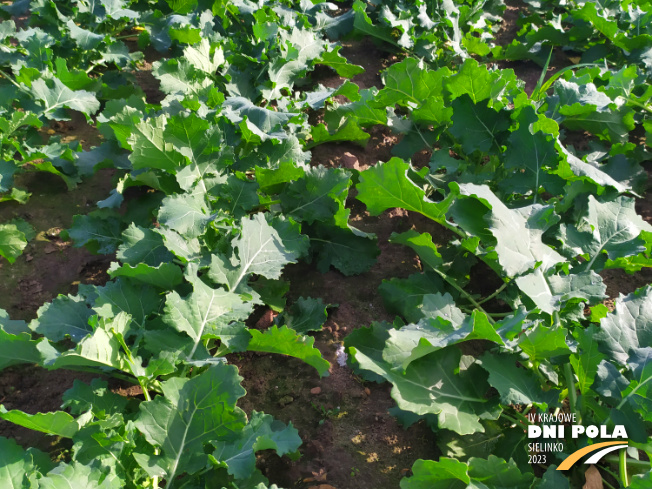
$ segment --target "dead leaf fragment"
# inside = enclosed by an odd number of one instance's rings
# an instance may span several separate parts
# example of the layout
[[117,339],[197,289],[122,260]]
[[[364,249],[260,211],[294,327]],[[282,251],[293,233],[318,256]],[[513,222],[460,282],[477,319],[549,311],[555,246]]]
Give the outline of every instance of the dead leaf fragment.
[[603,489],[602,477],[600,473],[597,468],[592,464],[585,472],[586,483],[584,484],[583,489]]

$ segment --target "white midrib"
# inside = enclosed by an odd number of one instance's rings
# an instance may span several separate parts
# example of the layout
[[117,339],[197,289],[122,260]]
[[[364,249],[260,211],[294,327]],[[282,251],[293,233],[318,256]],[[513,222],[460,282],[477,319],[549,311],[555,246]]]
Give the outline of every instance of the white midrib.
[[187,423],[182,437],[180,445],[169,475],[167,478],[166,489],[169,489],[174,480],[176,472],[185,443],[189,429],[197,409],[193,410]]
[[213,303],[215,299],[215,293],[212,293],[212,295],[204,316],[202,319],[201,327],[197,334],[197,338],[196,338],[192,349],[188,357],[188,361],[192,359],[201,340],[205,327],[208,322],[208,315],[211,309]]
[[263,243],[262,243],[260,247],[244,265],[240,274],[237,279],[231,287],[231,291],[235,290],[245,275],[246,275],[249,268],[260,253],[263,252],[265,246],[271,241],[272,241],[272,237],[270,237]]

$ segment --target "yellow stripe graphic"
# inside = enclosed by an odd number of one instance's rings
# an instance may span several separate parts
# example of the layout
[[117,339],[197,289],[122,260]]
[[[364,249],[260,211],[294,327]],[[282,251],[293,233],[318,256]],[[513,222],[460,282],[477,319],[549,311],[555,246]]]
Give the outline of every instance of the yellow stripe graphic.
[[625,444],[627,442],[619,441],[615,441],[611,442],[604,442],[591,445],[578,450],[572,454],[567,457],[557,468],[557,470],[567,470],[571,468],[579,459],[586,455],[590,453],[598,450],[605,447],[615,445],[621,444]]

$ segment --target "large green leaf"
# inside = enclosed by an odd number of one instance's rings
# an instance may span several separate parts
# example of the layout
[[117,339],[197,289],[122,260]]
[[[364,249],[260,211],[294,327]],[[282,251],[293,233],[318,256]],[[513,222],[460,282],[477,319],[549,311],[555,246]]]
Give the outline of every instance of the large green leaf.
[[622,195],[614,200],[602,203],[590,194],[586,211],[578,220],[576,225],[570,225],[563,228],[562,240],[567,248],[578,254],[588,254],[590,260],[586,268],[591,268],[596,260],[605,252],[611,260],[640,253],[646,249],[644,240],[639,237],[642,231],[652,232],[652,227],[636,213],[634,199]]
[[441,97],[442,91],[442,80],[451,73],[448,69],[433,71],[427,70],[423,61],[410,57],[392,65],[381,74],[384,85],[376,97],[376,104],[380,107],[392,107],[397,104],[407,107],[411,106],[420,105],[431,98]]
[[529,472],[523,473],[513,460],[506,461],[491,454],[487,459],[473,458],[469,459],[469,475],[472,481],[493,489],[530,489],[535,478],[534,474]]
[[622,365],[626,364],[632,349],[644,347],[652,345],[652,287],[647,286],[626,296],[616,299],[615,310],[601,320],[597,338],[602,352]]
[[166,299],[163,320],[172,327],[181,332],[185,333],[192,338],[194,345],[188,356],[188,360],[192,359],[203,338],[220,338],[225,345],[238,351],[245,347],[248,337],[241,324],[231,324],[232,321],[246,318],[251,310],[251,304],[245,304],[237,294],[227,291],[222,288],[215,289],[209,286],[196,276],[196,270],[192,269],[185,276],[193,284],[193,292],[185,298],[175,291],[169,293]]
[[349,276],[363,273],[369,270],[376,262],[376,258],[380,252],[376,243],[376,235],[368,234],[351,227],[343,228],[335,225],[316,223],[309,232],[311,239],[312,250],[316,256],[317,267],[320,272],[326,273],[332,265],[343,274]]
[[16,224],[10,223],[6,224],[0,224],[0,255],[6,258],[10,263],[14,263],[17,257],[20,256],[27,245],[27,240],[24,234]]
[[68,120],[64,108],[74,109],[83,113],[89,116],[95,113],[100,108],[100,104],[96,97],[90,92],[83,90],[73,91],[68,88],[57,78],[52,78],[49,84],[43,79],[39,79],[32,82],[31,92],[37,100],[42,101],[43,113],[47,119]]
[[486,153],[496,154],[502,151],[500,139],[501,134],[509,128],[511,122],[505,111],[497,112],[493,109],[481,103],[476,105],[466,93],[452,102],[453,113],[452,118],[453,125],[449,129],[450,133],[462,144],[462,149],[467,155],[477,150]]
[[543,391],[536,375],[527,369],[518,367],[518,357],[514,355],[498,355],[487,353],[481,358],[481,365],[489,374],[489,383],[500,393],[501,401],[504,405],[517,404],[527,405],[535,404],[545,411],[551,406],[555,406],[560,392],[553,389]]
[[88,323],[88,319],[92,315],[92,311],[87,305],[84,299],[78,296],[69,296],[60,295],[52,301],[41,306],[37,312],[37,319],[32,320],[29,326],[31,330],[43,335],[52,341],[57,342],[69,337],[74,341],[79,341],[91,332],[91,328]]
[[256,463],[256,452],[273,448],[279,456],[294,452],[298,449],[302,442],[297,430],[293,427],[291,423],[287,426],[283,423],[266,414],[253,411],[251,418],[243,430],[224,440],[214,443],[215,449],[212,455],[220,465],[226,465],[229,473],[237,479],[246,479],[254,472]]
[[253,274],[258,274],[270,279],[278,279],[284,266],[289,263],[294,263],[300,254],[289,245],[285,244],[283,239],[275,228],[266,221],[264,214],[259,213],[242,220],[241,235],[231,243],[238,252],[238,260],[231,258],[232,264],[231,270],[214,271],[217,275],[226,277],[226,282],[220,282],[228,285],[230,290],[236,290],[241,283],[245,283],[249,276]]
[[[13,440],[4,437],[0,437],[0,484],[3,488],[14,489],[31,489],[35,486],[30,482],[30,477],[37,469],[34,458],[33,458],[37,451],[33,449],[27,452]],[[46,456],[44,457],[39,456],[38,459],[46,459],[51,464]],[[46,470],[48,468],[42,467]]]
[[5,407],[0,404],[0,418],[29,429],[53,435],[71,438],[78,432],[80,428],[90,420],[89,416],[81,416],[76,419],[69,414],[63,411],[57,411],[45,413],[29,414],[19,410],[15,410],[7,411]]
[[538,322],[532,329],[526,330],[523,334],[519,336],[518,344],[521,349],[530,359],[535,364],[555,356],[570,354],[570,349],[567,343],[567,330],[561,327],[547,327]]
[[301,334],[304,334],[311,331],[320,331],[328,316],[326,308],[334,306],[329,304],[324,304],[321,298],[316,299],[309,297],[307,298],[299,297],[284,315],[285,321],[288,327]]
[[100,317],[107,318],[112,318],[118,315],[122,311],[130,315],[134,321],[142,324],[146,317],[153,313],[158,311],[161,301],[157,291],[151,287],[142,285],[134,285],[127,279],[123,278],[119,278],[114,281],[108,282],[105,286],[99,287],[95,287],[94,291],[97,295],[94,304],[94,309]]
[[434,202],[427,198],[424,190],[409,179],[408,174],[411,165],[398,158],[393,158],[385,163],[379,163],[373,167],[361,172],[357,186],[358,194],[357,198],[365,203],[371,215],[377,215],[387,209],[397,207],[412,211],[418,212],[434,220],[442,220],[451,203],[452,193],[444,200],[440,202]]
[[[551,208],[535,205],[516,210],[508,208],[487,186],[480,186],[473,184],[464,184],[459,186],[459,194],[475,198],[491,210],[486,216],[486,225],[496,241],[495,250],[498,255],[498,261],[509,276],[515,276],[526,272],[535,267],[540,261],[543,272],[566,259],[542,241],[542,236],[553,216]],[[484,219],[482,215],[468,216],[471,227],[465,223],[458,223],[469,232],[474,232],[475,226],[483,228],[478,221]]]
[[330,221],[336,213],[343,208],[347,196],[350,183],[350,175],[343,169],[329,169],[319,166],[308,169],[303,177],[289,184],[280,195],[281,204],[286,215],[290,215],[300,221],[304,221],[310,224],[316,221]]
[[585,329],[579,329],[574,331],[574,335],[578,341],[578,352],[571,355],[570,362],[578,378],[577,387],[582,394],[586,394],[593,383],[598,370],[598,367],[601,361],[606,358],[603,354],[598,351],[598,330],[594,324]]
[[93,467],[89,465],[83,465],[77,462],[73,462],[70,464],[63,463],[52,470],[43,478],[39,480],[39,489],[68,489],[72,487],[82,487],[90,489],[119,489],[123,487],[123,482],[116,475],[111,473],[107,474],[97,467]]
[[32,364],[41,363],[43,359],[41,351],[37,347],[43,340],[36,341],[31,339],[31,335],[25,332],[14,335],[6,332],[3,328],[0,327],[0,370],[13,365],[22,364]]
[[155,458],[157,464],[164,469],[166,480],[173,481],[177,476],[187,473],[192,474],[202,469],[208,462],[208,456],[203,449],[207,443],[229,437],[243,429],[246,422],[246,417],[243,411],[236,407],[237,400],[246,394],[240,383],[236,367],[223,364],[216,364],[191,379],[177,377],[161,383],[162,395],[140,404],[140,413],[134,424],[145,437],[148,442],[161,450],[161,454]]
[[194,238],[199,236],[204,232],[205,228],[211,217],[204,195],[200,193],[194,194],[182,194],[167,196],[163,199],[162,204],[158,213],[158,219],[160,224],[176,231],[183,236],[190,238]]
[[467,489],[471,481],[468,474],[468,468],[467,464],[461,462],[450,458],[441,457],[438,461],[428,460],[417,460],[412,467],[412,476],[407,478],[402,479],[400,485],[401,489]]
[[320,351],[313,347],[314,342],[314,338],[299,334],[285,326],[280,328],[273,326],[263,332],[254,329],[248,330],[252,337],[246,350],[283,354],[300,359],[313,367],[318,371],[320,376],[326,376],[330,367],[329,362],[322,358]]
[[505,168],[516,170],[511,177],[501,184],[507,191],[517,193],[526,194],[530,192],[536,197],[541,187],[551,192],[555,189],[555,182],[553,178],[546,170],[556,168],[559,158],[552,135],[533,129],[539,119],[533,106],[526,106],[520,112],[517,120],[519,127],[510,134],[505,155]]
[[166,140],[165,133],[165,128],[168,120],[166,114],[161,116],[141,121],[133,126],[131,134],[127,140],[133,151],[129,157],[135,169],[155,168],[164,170],[171,173],[175,173],[185,164],[186,158],[175,150],[173,143]]
[[382,351],[367,345],[364,335],[359,335],[354,342],[347,342],[348,349],[360,367],[384,378],[393,384],[392,395],[401,409],[422,415],[433,414],[438,415],[438,424],[440,428],[446,428],[461,434],[470,434],[484,429],[480,422],[481,417],[495,418],[494,406],[485,397],[488,386],[485,372],[477,365],[473,364],[465,369],[460,369],[461,354],[455,346],[438,350],[410,363],[404,372],[396,370],[382,358]]

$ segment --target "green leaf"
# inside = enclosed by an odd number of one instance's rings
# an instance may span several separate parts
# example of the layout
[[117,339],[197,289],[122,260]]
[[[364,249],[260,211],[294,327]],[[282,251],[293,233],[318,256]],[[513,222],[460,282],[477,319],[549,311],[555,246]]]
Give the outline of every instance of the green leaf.
[[600,328],[598,332],[597,339],[600,345],[600,351],[623,366],[626,363],[633,349],[652,345],[652,287],[647,286],[625,296],[621,296],[615,300],[615,309],[600,321]]
[[30,477],[36,470],[34,456],[41,454],[37,450],[31,449],[27,452],[13,440],[0,436],[0,486],[11,489],[26,488],[32,489],[33,486],[30,481]]
[[400,279],[394,278],[387,280],[386,278],[378,289],[383,299],[386,310],[393,314],[399,314],[409,322],[416,323],[425,316],[421,308],[425,296],[439,290],[443,290],[443,282],[436,274],[430,274],[417,273],[411,275],[406,279]]
[[399,207],[411,211],[418,212],[431,219],[438,221],[442,220],[451,203],[453,196],[452,192],[444,201],[434,202],[427,198],[424,190],[408,178],[408,171],[412,170],[409,164],[398,158],[393,158],[385,163],[380,163],[360,173],[359,182],[356,188],[358,192],[357,198],[366,204],[367,208],[371,215],[378,215],[386,209]]
[[19,410],[15,410],[7,411],[5,407],[0,404],[0,418],[4,420],[32,430],[38,431],[67,438],[72,438],[79,430],[82,426],[91,419],[87,416],[82,416],[77,419],[73,418],[70,414],[62,411],[57,411],[45,413],[39,413],[32,415]]
[[22,364],[32,364],[41,363],[43,359],[41,352],[37,347],[43,340],[36,341],[31,339],[31,335],[27,333],[13,334],[8,333],[2,328],[0,328],[0,370],[13,365]]
[[387,125],[387,111],[385,107],[377,108],[375,100],[379,91],[374,87],[367,89],[359,90],[359,87],[353,83],[347,82],[341,86],[332,95],[344,95],[353,102],[333,107],[329,109],[323,117],[330,129],[340,128],[350,119],[354,120],[357,125],[364,127],[374,126],[379,124],[383,125]]
[[98,418],[104,418],[116,413],[124,413],[129,402],[126,397],[116,394],[109,390],[107,381],[96,378],[92,380],[90,385],[75,379],[71,388],[64,392],[62,398],[64,402],[62,408],[69,408],[71,413],[75,415],[81,414],[90,410]]
[[80,340],[91,332],[91,328],[88,323],[88,320],[92,314],[92,310],[88,308],[87,304],[83,298],[78,296],[69,296],[60,295],[51,302],[45,304],[38,309],[37,314],[37,319],[32,320],[29,325],[30,329],[37,333],[42,334],[50,340],[56,342],[63,340],[67,337],[76,342]]
[[162,116],[147,119],[147,121],[141,121],[134,125],[131,133],[127,140],[133,151],[129,157],[134,169],[140,169],[155,168],[164,170],[170,173],[176,173],[186,162],[185,157],[176,151],[172,142],[167,141],[165,135],[165,128],[167,124],[167,115],[160,115]]
[[179,266],[172,263],[163,263],[154,267],[141,262],[135,266],[127,264],[120,266],[115,262],[113,262],[107,272],[111,278],[124,277],[149,285],[167,290],[172,289],[183,282],[183,274]]
[[297,333],[286,326],[279,328],[275,325],[262,332],[254,329],[248,330],[252,337],[247,348],[248,351],[256,351],[283,354],[297,358],[305,362],[315,368],[318,372],[320,376],[327,376],[330,365],[328,361],[324,360],[321,355],[320,351],[313,347],[314,342],[314,338],[305,336]]
[[222,48],[218,46],[212,49],[209,39],[204,38],[196,45],[187,47],[184,51],[184,59],[197,69],[204,72],[212,75],[216,73],[219,67],[224,64],[225,60]]
[[251,310],[251,305],[244,303],[238,295],[220,288],[214,289],[206,284],[196,276],[196,269],[190,266],[185,278],[193,284],[193,292],[188,296],[184,298],[174,291],[168,294],[166,298],[163,320],[178,331],[185,333],[192,338],[194,345],[188,356],[188,360],[192,359],[203,338],[209,337],[218,338],[229,348],[235,351],[240,351],[245,348],[248,337],[242,326],[238,324],[230,325],[231,321],[247,318]]
[[74,215],[72,228],[68,230],[68,235],[74,242],[74,246],[78,247],[85,246],[93,253],[106,254],[113,253],[121,242],[120,236],[122,226],[118,218],[110,215],[107,216],[100,211],[86,215]]
[[281,204],[286,215],[290,215],[300,221],[304,221],[311,224],[315,221],[330,221],[338,211],[343,210],[349,187],[351,183],[349,173],[342,169],[328,169],[320,165],[307,170],[302,178],[290,183],[280,195]]
[[559,391],[552,389],[543,391],[535,374],[528,370],[517,366],[518,359],[517,355],[510,355],[502,354],[498,355],[487,353],[481,358],[481,365],[489,374],[489,383],[500,392],[501,402],[505,405],[513,404],[522,405],[535,404],[545,411],[551,406],[556,406],[559,395]]
[[131,223],[127,229],[122,234],[122,243],[118,248],[116,256],[122,262],[134,266],[141,264],[141,262],[147,265],[155,267],[164,262],[172,261],[173,256],[166,248],[161,235],[149,229],[141,227]]
[[225,184],[221,185],[216,185],[210,192],[219,196],[218,206],[225,210],[237,218],[240,218],[261,204],[258,194],[259,187],[257,182],[251,181],[245,176],[229,175]]
[[135,426],[145,437],[148,442],[161,450],[159,465],[166,471],[165,478],[170,481],[185,473],[193,474],[205,467],[208,462],[208,456],[204,450],[204,446],[211,441],[223,439],[241,431],[245,427],[246,417],[243,411],[236,407],[237,400],[245,395],[245,391],[240,384],[241,379],[238,375],[236,367],[223,364],[216,364],[191,379],[173,378],[160,384],[163,395],[140,404],[140,413],[135,422]]
[[[486,186],[478,186],[474,184],[463,184],[459,186],[459,193],[474,198],[492,210],[485,218],[489,230],[496,240],[495,250],[498,255],[498,261],[508,275],[513,276],[522,274],[535,267],[537,263],[541,262],[541,269],[545,271],[558,263],[565,261],[564,257],[542,242],[542,236],[554,214],[552,208],[535,205],[516,210],[510,209]],[[477,221],[484,217],[483,216],[468,216],[471,224],[460,222],[460,226],[473,233],[476,226],[482,226]]]
[[21,255],[26,246],[28,241],[23,233],[16,224],[10,224],[0,224],[0,255],[6,258],[10,263],[14,263],[17,257]]
[[562,158],[558,167],[553,173],[568,181],[578,181],[587,180],[601,186],[609,186],[614,188],[620,193],[626,192],[631,190],[630,186],[618,181],[608,174],[604,165],[592,164],[583,161],[571,153],[558,141],[556,146],[560,149],[559,153]]
[[484,430],[480,422],[480,416],[494,416],[491,412],[492,408],[485,398],[485,394],[488,388],[485,372],[476,365],[471,365],[468,369],[460,370],[461,354],[457,348],[451,347],[438,350],[410,363],[404,372],[397,371],[382,358],[382,352],[365,344],[361,334],[357,342],[347,342],[348,349],[358,363],[361,369],[368,370],[384,378],[393,384],[392,395],[401,409],[422,415],[429,414],[437,414],[439,427],[449,429],[460,434],[468,434]]
[[452,344],[458,343],[468,339],[481,339],[493,341],[502,344],[502,340],[496,332],[485,314],[475,310],[471,316],[467,316],[455,306],[452,297],[448,294],[437,293],[423,296],[423,303],[419,306],[424,318],[416,324],[409,324],[398,329],[391,329],[382,354],[383,359],[395,367],[404,369],[412,362],[433,352]]
[[[262,140],[273,139],[285,139],[287,136],[283,128],[291,119],[299,115],[298,113],[272,110],[254,104],[248,99],[244,97],[228,97],[223,104],[224,108],[224,115],[235,124],[240,123],[245,123],[245,126]],[[244,125],[240,124],[241,130]]]
[[417,460],[412,467],[412,476],[401,480],[400,485],[401,489],[467,489],[471,481],[467,472],[469,467],[464,463],[450,458],[441,457],[438,461],[426,460]]
[[29,333],[31,332],[24,320],[12,320],[4,309],[0,309],[0,328],[6,332],[12,335],[19,335],[22,333]]
[[66,25],[70,33],[70,38],[74,40],[81,49],[87,51],[96,49],[104,39],[104,36],[82,28],[76,25],[73,20],[69,20]]
[[444,85],[451,95],[451,99],[457,98],[465,94],[469,96],[474,104],[489,98],[493,100],[499,99],[506,90],[517,86],[518,82],[514,73],[512,70],[503,70],[489,71],[486,65],[481,65],[474,59],[468,57],[464,62],[459,70],[455,75],[447,77],[444,81]]
[[196,9],[198,4],[197,0],[166,0],[171,10],[177,14],[184,15],[190,13]]
[[284,266],[289,263],[294,263],[300,254],[285,244],[278,231],[267,222],[263,213],[259,213],[242,220],[242,228],[240,236],[231,243],[238,251],[239,263],[232,258],[233,265],[238,268],[229,279],[230,290],[236,290],[241,282],[245,282],[251,274],[258,274],[270,279],[278,279]]
[[448,130],[462,145],[462,149],[466,154],[470,154],[476,150],[491,154],[498,154],[502,151],[498,136],[509,128],[511,122],[505,111],[497,112],[493,109],[482,104],[474,104],[468,94],[464,94],[452,102],[453,113],[452,118],[453,125]]
[[418,254],[421,261],[433,269],[439,269],[443,263],[442,257],[432,240],[432,236],[428,233],[424,233],[420,234],[414,230],[410,230],[400,234],[394,233],[390,237],[389,241],[394,244],[401,244],[410,247]]
[[472,481],[480,483],[493,489],[530,489],[535,478],[534,474],[528,472],[522,473],[513,460],[506,461],[491,454],[487,459],[473,458],[469,459],[469,475]]
[[563,117],[562,124],[572,130],[583,130],[588,131],[602,139],[617,143],[627,142],[629,133],[634,127],[634,110],[626,105],[614,103],[606,94],[597,90],[593,83],[587,83],[582,85],[562,79],[558,79],[555,84],[555,93],[560,99],[555,109]]
[[649,422],[652,418],[652,404],[650,396],[651,391],[648,384],[652,379],[652,347],[646,347],[633,349],[628,360],[628,365],[632,372],[632,380],[628,387],[622,392],[623,400],[627,400],[632,408],[643,417],[644,420]]
[[572,225],[562,228],[563,232],[564,245],[577,254],[588,253],[590,260],[586,266],[589,270],[595,262],[605,251],[611,260],[640,253],[646,250],[644,240],[638,237],[642,231],[652,232],[652,227],[641,218],[636,212],[634,199],[622,196],[612,201],[602,203],[589,194],[587,209],[578,221],[578,225]]
[[557,466],[551,464],[543,475],[541,482],[536,488],[539,489],[571,489],[569,481],[566,477],[563,476],[561,472],[556,470]]
[[253,411],[251,418],[243,430],[224,440],[214,443],[215,451],[211,454],[220,465],[225,464],[229,473],[237,479],[246,479],[255,471],[256,459],[256,452],[269,449],[275,450],[279,456],[294,452],[298,449],[302,442],[297,430],[293,427],[291,423],[287,426],[283,423],[264,413]]
[[69,464],[62,463],[39,480],[39,489],[68,489],[72,487],[82,487],[90,489],[119,489],[123,486],[123,482],[114,474],[107,474],[99,468],[81,464],[77,462],[73,462]]
[[376,104],[380,107],[392,107],[397,104],[405,107],[419,105],[432,98],[442,97],[442,82],[445,77],[449,76],[451,72],[446,68],[436,71],[427,70],[423,61],[409,57],[400,62],[395,63],[382,73],[382,78],[384,86],[376,98]]
[[195,194],[182,194],[166,196],[163,200],[158,213],[158,220],[160,224],[176,231],[183,236],[190,238],[194,238],[200,236],[204,231],[206,226],[211,219],[211,216],[203,194],[197,193]]
[[308,146],[310,147],[329,142],[338,142],[345,141],[355,143],[365,147],[370,135],[361,129],[358,124],[354,119],[348,119],[345,123],[332,132],[328,130],[324,124],[318,124],[311,127],[311,135],[313,142]]
[[287,313],[283,315],[287,326],[300,334],[304,334],[311,331],[320,331],[326,321],[328,316],[327,312],[327,308],[333,306],[329,304],[324,304],[321,298],[316,299],[310,298],[299,297],[289,309]]
[[587,393],[592,385],[598,370],[598,366],[602,360],[607,358],[598,351],[598,330],[593,324],[587,328],[574,331],[574,335],[578,341],[579,345],[578,353],[572,354],[570,358],[570,362],[578,378],[577,387],[583,395]]
[[363,233],[350,227],[344,228],[327,224],[316,223],[310,232],[312,249],[316,257],[318,270],[323,273],[327,272],[331,265],[348,277],[368,271],[376,262],[376,258],[380,252],[376,243],[375,235]]
[[124,312],[130,315],[137,323],[142,324],[147,316],[157,311],[160,306],[161,300],[156,290],[147,286],[137,286],[132,284],[128,279],[119,278],[101,287],[95,287],[93,291],[97,294],[93,308],[100,317],[107,318],[112,318],[117,316],[120,312]]
[[130,321],[127,315],[122,314],[113,320],[99,322],[91,335],[83,338],[77,345],[75,349],[68,350],[46,361],[45,367],[51,369],[87,367],[117,369],[125,372],[132,373],[128,363],[122,351],[122,346],[111,329],[113,325],[122,326]]
[[98,111],[100,107],[100,103],[92,93],[84,90],[73,91],[66,87],[58,78],[52,78],[49,85],[44,79],[35,80],[32,84],[32,93],[36,99],[42,102],[44,116],[49,119],[60,120],[68,120],[64,108],[76,110],[89,116]]
[[346,58],[342,56],[339,52],[342,46],[335,46],[332,50],[323,52],[320,58],[314,63],[328,66],[335,70],[338,75],[345,78],[351,78],[356,75],[363,73],[365,71],[363,67],[349,63]]
[[[505,168],[515,170],[511,177],[502,185],[510,192],[525,194],[530,192],[536,197],[541,186],[550,192],[555,191],[556,180],[546,170],[547,168],[556,169],[559,159],[553,137],[541,130],[536,130],[534,126],[540,120],[533,106],[526,106],[519,112],[517,121],[520,126],[510,134],[505,155]],[[526,170],[522,174],[521,170]]]
[[523,351],[530,359],[535,364],[558,355],[566,355],[571,352],[567,344],[567,330],[561,327],[546,327],[538,324],[533,328],[526,331],[519,337],[518,344]]

